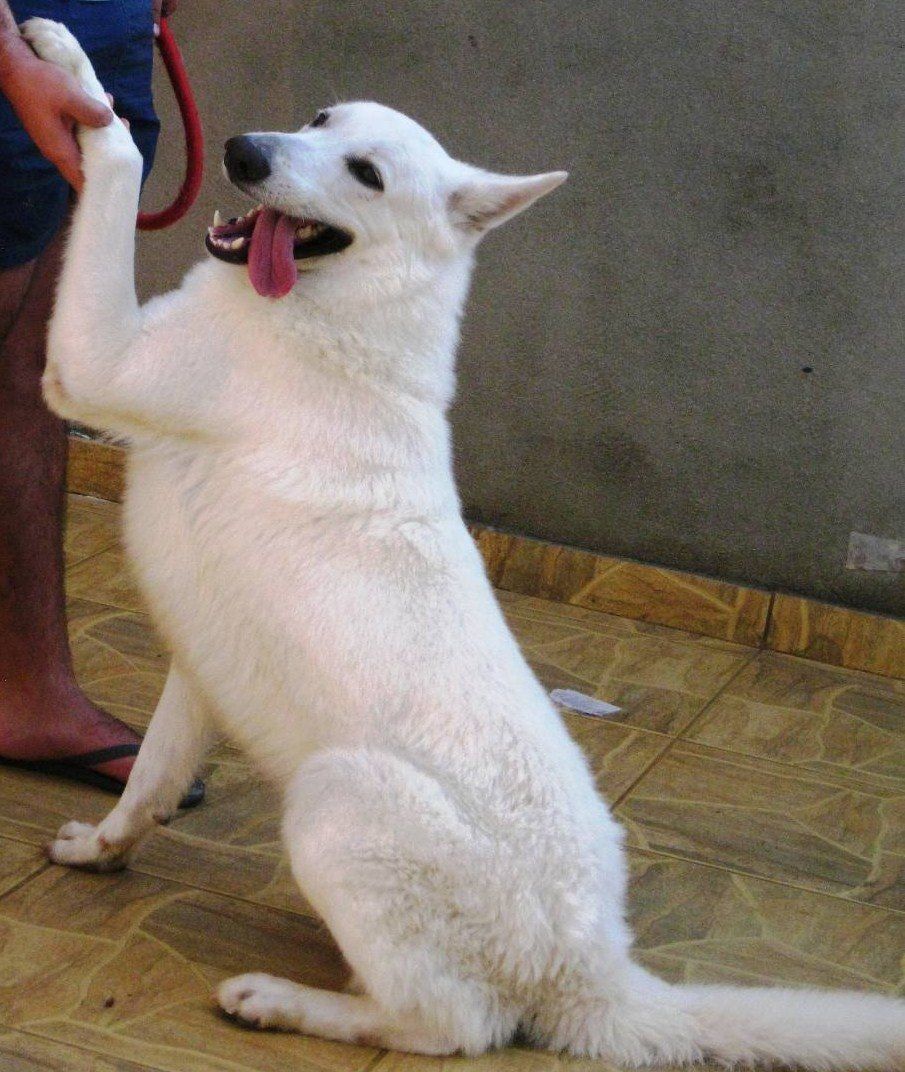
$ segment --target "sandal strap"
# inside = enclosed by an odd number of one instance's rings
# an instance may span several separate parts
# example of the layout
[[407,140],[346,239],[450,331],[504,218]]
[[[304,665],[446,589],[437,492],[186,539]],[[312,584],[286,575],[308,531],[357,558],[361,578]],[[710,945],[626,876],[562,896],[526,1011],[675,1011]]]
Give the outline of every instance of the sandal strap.
[[128,743],[96,750],[78,755],[65,757],[65,762],[78,767],[92,768],[118,759],[135,756],[139,753],[140,744]]

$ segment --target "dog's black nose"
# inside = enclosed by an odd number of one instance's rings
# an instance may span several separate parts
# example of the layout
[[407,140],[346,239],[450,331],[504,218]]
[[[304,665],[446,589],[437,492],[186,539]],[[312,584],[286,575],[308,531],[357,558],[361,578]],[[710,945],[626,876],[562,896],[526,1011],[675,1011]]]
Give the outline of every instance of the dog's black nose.
[[268,148],[252,136],[240,135],[229,139],[225,144],[224,164],[229,178],[237,182],[251,183],[260,181],[268,177],[271,171]]

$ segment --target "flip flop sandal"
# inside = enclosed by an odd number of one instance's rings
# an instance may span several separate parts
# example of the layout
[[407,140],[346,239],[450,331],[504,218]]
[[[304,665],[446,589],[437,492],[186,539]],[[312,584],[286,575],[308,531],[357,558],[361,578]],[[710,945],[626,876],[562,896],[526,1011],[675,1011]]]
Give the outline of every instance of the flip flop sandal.
[[[130,743],[110,747],[72,756],[63,757],[53,760],[11,760],[0,757],[0,765],[23,770],[57,776],[71,781],[89,785],[120,795],[125,787],[122,782],[93,768],[117,759],[136,756],[139,750],[139,744]],[[205,786],[203,780],[195,779],[180,803],[180,808],[192,808],[201,803],[205,795]]]

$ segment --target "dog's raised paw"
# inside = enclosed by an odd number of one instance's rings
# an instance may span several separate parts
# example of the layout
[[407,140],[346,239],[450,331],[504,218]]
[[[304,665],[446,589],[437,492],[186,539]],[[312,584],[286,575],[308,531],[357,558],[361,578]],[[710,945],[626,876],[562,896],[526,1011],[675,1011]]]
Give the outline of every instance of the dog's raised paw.
[[51,861],[62,865],[100,871],[110,871],[122,869],[127,863],[127,852],[106,842],[94,825],[73,821],[65,824],[58,832],[56,839],[48,845],[47,852]]
[[263,973],[250,973],[228,979],[219,986],[214,998],[227,1016],[245,1026],[261,1029],[276,1028],[287,1030],[301,1028],[293,1009],[297,986],[291,982]]
[[23,23],[20,29],[23,36],[40,58],[67,70],[76,77],[85,88],[90,91],[94,89],[93,83],[97,81],[87,56],[79,43],[70,31],[62,24],[53,20],[39,17],[34,17]]

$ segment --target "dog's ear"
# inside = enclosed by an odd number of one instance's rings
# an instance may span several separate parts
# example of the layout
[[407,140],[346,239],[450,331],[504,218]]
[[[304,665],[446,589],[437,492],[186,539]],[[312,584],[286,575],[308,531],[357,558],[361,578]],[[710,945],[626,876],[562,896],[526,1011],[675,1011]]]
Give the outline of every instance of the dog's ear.
[[450,195],[448,204],[450,215],[455,225],[474,234],[481,234],[500,225],[530,206],[534,202],[560,185],[569,176],[566,171],[558,171],[523,177],[495,174],[474,169]]

